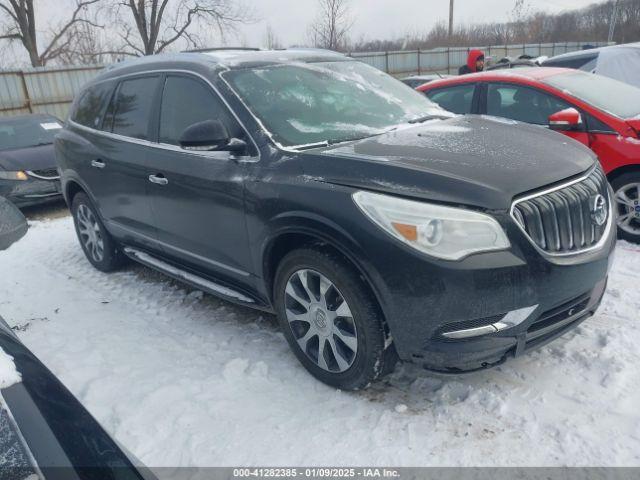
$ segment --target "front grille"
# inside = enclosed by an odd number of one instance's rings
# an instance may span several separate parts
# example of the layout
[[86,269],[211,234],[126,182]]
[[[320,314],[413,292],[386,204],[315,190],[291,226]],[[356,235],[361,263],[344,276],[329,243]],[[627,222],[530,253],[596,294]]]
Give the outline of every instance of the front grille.
[[[553,255],[560,255],[576,253],[592,248],[600,242],[611,222],[611,210],[607,179],[598,164],[587,177],[516,201],[512,208],[512,216],[535,245],[543,251]],[[598,213],[595,203],[600,194],[604,199],[604,210],[607,214],[606,221],[599,226],[597,221]]]
[[51,180],[55,180],[60,178],[57,168],[51,168],[49,169],[34,170],[26,172],[31,176],[40,179]]

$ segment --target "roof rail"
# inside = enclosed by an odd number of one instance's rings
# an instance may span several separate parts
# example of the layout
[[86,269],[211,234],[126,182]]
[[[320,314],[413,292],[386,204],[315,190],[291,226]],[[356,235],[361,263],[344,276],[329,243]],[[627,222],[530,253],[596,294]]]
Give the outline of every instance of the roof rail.
[[186,50],[182,51],[182,53],[203,53],[217,51],[234,51],[238,50],[245,51],[259,51],[262,49],[255,47],[208,47],[206,48],[202,48]]

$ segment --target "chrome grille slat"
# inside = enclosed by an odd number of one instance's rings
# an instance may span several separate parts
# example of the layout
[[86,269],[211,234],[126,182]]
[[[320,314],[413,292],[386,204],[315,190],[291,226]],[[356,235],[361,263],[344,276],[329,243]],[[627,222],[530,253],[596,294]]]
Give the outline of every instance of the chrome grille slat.
[[30,176],[38,179],[45,180],[56,180],[60,178],[57,168],[50,168],[52,169],[33,170],[25,172]]
[[[570,255],[597,247],[611,226],[612,217],[611,201],[607,179],[598,164],[588,174],[581,178],[560,186],[540,192],[515,201],[512,206],[511,213],[513,218],[529,239],[538,249],[550,255]],[[597,195],[602,195],[607,201],[608,218],[602,226],[596,225],[592,218],[592,204]]]

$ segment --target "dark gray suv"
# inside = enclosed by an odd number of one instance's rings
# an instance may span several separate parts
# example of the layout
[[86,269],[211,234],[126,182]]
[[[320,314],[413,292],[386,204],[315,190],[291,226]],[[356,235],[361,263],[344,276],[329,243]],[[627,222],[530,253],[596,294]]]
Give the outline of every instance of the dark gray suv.
[[610,189],[593,153],[576,142],[549,131],[512,122],[446,113],[420,94],[382,72],[344,56],[324,51],[235,51],[162,55],[120,64],[105,71],[79,94],[55,146],[65,196],[72,211],[80,243],[92,265],[104,271],[114,270],[128,257],[228,300],[277,314],[286,338],[301,363],[320,380],[343,389],[361,388],[390,371],[398,358],[438,371],[457,372],[489,367],[542,344],[571,329],[594,312],[604,292],[614,238]]

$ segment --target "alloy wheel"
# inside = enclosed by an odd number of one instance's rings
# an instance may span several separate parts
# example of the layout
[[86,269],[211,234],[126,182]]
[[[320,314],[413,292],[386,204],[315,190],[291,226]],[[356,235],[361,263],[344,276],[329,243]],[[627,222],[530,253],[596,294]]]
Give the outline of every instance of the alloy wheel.
[[91,256],[95,262],[102,262],[104,255],[104,243],[100,227],[94,214],[86,205],[82,204],[77,208],[77,222],[80,239],[86,250]]
[[293,273],[287,282],[285,290],[285,311],[289,326],[299,346],[309,359],[322,369],[334,373],[342,373],[350,368],[356,357],[358,346],[357,329],[349,306],[335,284],[319,272],[308,269],[302,269]]
[[615,194],[615,198],[618,214],[617,225],[624,231],[633,235],[640,235],[640,183],[631,183],[623,186],[618,189]]

